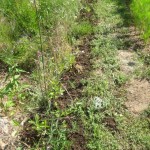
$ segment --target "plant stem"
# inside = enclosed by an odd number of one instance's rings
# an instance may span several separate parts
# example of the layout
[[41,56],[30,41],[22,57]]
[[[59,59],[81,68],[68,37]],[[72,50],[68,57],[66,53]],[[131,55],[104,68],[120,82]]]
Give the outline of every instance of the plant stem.
[[[41,26],[40,28],[41,25],[38,11],[36,0],[34,0],[35,9],[36,9],[37,18],[37,22],[39,31],[40,41],[40,50],[42,58],[42,67],[43,71],[42,69],[43,73],[43,78],[44,86],[45,90],[44,88],[45,92],[47,88],[46,87],[45,71],[45,67],[44,56],[43,46],[42,41],[42,37]],[[43,89],[41,89],[42,91],[43,94]]]

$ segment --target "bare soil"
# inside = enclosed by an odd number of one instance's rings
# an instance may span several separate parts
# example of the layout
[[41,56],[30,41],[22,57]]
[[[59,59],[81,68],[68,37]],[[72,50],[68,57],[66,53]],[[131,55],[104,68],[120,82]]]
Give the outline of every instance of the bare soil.
[[16,147],[13,145],[16,138],[17,129],[15,129],[15,128],[12,124],[10,120],[6,117],[1,117],[0,115],[0,149],[5,150],[3,149],[7,150],[5,149],[10,149],[11,146],[11,150],[13,150],[13,147]]
[[148,107],[150,103],[150,83],[146,80],[142,80],[134,79],[128,84],[127,91],[127,99],[126,103],[125,103],[129,111],[135,114],[137,114],[141,113],[148,108]]
[[118,58],[120,65],[120,70],[126,74],[131,73],[133,73],[137,65],[137,63],[134,59],[134,53],[129,51],[121,50],[119,51],[118,52]]

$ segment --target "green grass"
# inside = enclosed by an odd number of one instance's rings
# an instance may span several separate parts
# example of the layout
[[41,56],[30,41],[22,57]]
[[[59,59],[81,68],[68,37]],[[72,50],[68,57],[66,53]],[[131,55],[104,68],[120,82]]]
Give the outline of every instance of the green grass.
[[92,33],[93,33],[93,28],[90,22],[86,21],[81,21],[83,22],[79,22],[77,25],[76,23],[72,29],[72,35],[77,38],[84,36],[89,35]]
[[[60,40],[64,40],[64,44],[69,45],[67,38],[68,33],[72,30],[72,25],[75,24],[77,15],[78,15],[81,4],[79,1],[68,2],[67,0],[63,2],[59,0],[53,1],[45,0],[47,1],[39,0],[35,1],[36,3],[32,2],[29,0],[23,0],[25,1],[20,0],[16,1],[12,0],[11,1],[7,0],[2,0],[0,8],[0,16],[1,20],[0,31],[1,32],[0,39],[0,44],[1,48],[0,53],[0,59],[6,64],[10,66],[17,64],[23,68],[27,70],[36,68],[35,67],[36,52],[41,51],[41,43],[42,45],[42,50],[49,54],[51,50],[51,56],[54,57],[52,53],[54,47],[59,51],[60,51],[58,47],[56,47],[57,43]],[[52,42],[56,44],[55,45],[51,43],[52,37],[57,40]],[[59,40],[56,37],[60,36]],[[67,48],[64,47],[63,51]],[[55,35],[59,33],[59,35]]]
[[131,4],[131,8],[135,21],[136,25],[140,28],[143,34],[143,38],[146,40],[150,38],[150,23],[149,25],[150,19],[150,4],[149,6],[150,0],[133,0]]
[[[79,14],[79,11],[82,5],[79,1],[72,1],[68,2],[67,0],[63,1],[58,0],[54,1],[50,0],[38,0],[34,1],[26,0],[20,0],[16,1],[12,0],[2,0],[0,8],[0,61],[8,67],[6,68],[12,68],[15,66],[24,70],[31,75],[27,80],[31,82],[29,86],[26,90],[28,94],[24,100],[29,102],[30,99],[31,103],[38,103],[43,100],[40,95],[46,95],[47,99],[57,98],[56,97],[62,94],[63,90],[60,84],[60,78],[63,72],[69,69],[75,62],[75,57],[71,50],[75,47],[75,43],[69,43],[68,36],[74,27],[74,24],[76,24],[76,19]],[[17,96],[23,94],[21,90],[19,94],[18,91],[12,91],[12,93],[18,92]],[[19,86],[23,86],[23,83],[20,83]],[[69,38],[74,38],[73,35]],[[31,96],[33,98],[29,98]]]
[[[117,51],[126,47],[124,41],[115,34],[121,34],[128,33],[128,27],[125,26],[124,17],[127,12],[125,2],[117,0],[99,0],[93,6],[98,19],[95,27],[87,20],[82,22],[76,21],[81,5],[78,1],[59,0],[53,1],[45,0],[47,1],[39,0],[38,9],[41,23],[42,46],[43,50],[39,52],[41,43],[40,38],[39,29],[37,25],[32,24],[39,16],[35,16],[35,8],[31,10],[32,4],[28,5],[28,0],[23,1],[20,6],[16,7],[17,3],[13,0],[9,1],[3,1],[1,17],[5,20],[0,26],[1,31],[0,42],[2,49],[0,52],[0,59],[11,66],[9,70],[9,75],[7,79],[8,83],[4,88],[0,90],[0,105],[3,109],[4,114],[12,118],[13,122],[16,126],[20,126],[21,120],[15,119],[15,110],[21,109],[21,113],[33,114],[24,128],[23,141],[30,145],[30,149],[37,150],[39,149],[44,150],[48,148],[56,150],[68,150],[72,149],[72,145],[76,144],[70,137],[70,135],[78,133],[85,137],[85,147],[90,150],[124,150],[132,149],[134,150],[149,149],[150,145],[149,118],[148,120],[149,110],[140,116],[134,117],[124,108],[125,96],[124,84],[129,80],[129,76],[121,72],[117,57]],[[95,35],[91,45],[91,50],[92,60],[93,68],[88,79],[83,79],[81,84],[85,85],[82,98],[75,100],[68,108],[61,110],[55,100],[65,91],[61,86],[60,79],[64,70],[68,70],[75,61],[75,57],[72,53],[72,48],[76,43],[76,39],[90,35],[93,31]],[[26,82],[21,82],[20,78],[24,71],[17,68],[23,68],[29,71],[31,67],[35,67],[30,78],[30,83]],[[16,20],[13,32],[8,24],[15,18]],[[146,65],[149,65],[149,56],[146,55],[142,58]],[[18,149],[24,149],[25,145],[23,143],[19,143]],[[8,96],[8,101],[3,103],[4,96]],[[112,126],[107,119],[116,122]],[[44,56],[44,63],[42,60],[42,53]],[[16,14],[11,12],[16,10]],[[87,9],[89,6],[83,6]],[[16,15],[20,15],[17,19]]]

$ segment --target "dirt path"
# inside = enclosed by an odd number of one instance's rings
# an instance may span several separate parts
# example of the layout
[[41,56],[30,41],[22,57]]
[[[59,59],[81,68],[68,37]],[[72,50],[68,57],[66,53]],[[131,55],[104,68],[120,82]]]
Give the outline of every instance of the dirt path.
[[17,131],[13,125],[12,124],[11,120],[10,120],[6,117],[4,117],[0,116],[0,149],[10,149],[14,150],[12,149],[16,146],[13,145],[15,141],[16,137],[15,135]]
[[132,79],[127,86],[127,102],[125,103],[128,109],[135,114],[139,114],[143,112],[143,111],[147,109],[150,103],[150,83],[146,80]]

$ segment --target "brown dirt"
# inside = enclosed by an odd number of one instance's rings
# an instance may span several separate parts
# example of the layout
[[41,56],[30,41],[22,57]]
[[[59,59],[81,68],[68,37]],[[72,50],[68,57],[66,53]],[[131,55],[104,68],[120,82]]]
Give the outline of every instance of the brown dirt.
[[119,51],[118,52],[118,58],[120,65],[120,70],[125,73],[132,73],[134,71],[137,64],[138,63],[134,61],[134,53],[129,51],[121,50]]
[[77,133],[73,133],[69,135],[69,139],[74,143],[72,147],[71,146],[71,150],[86,150],[85,145],[86,145],[84,136],[82,136],[84,135],[79,133],[75,132]]
[[122,71],[124,73],[129,75],[130,74],[134,73],[135,70],[143,67],[143,64],[142,63],[138,61],[138,57],[136,53],[131,51],[121,50],[118,51],[118,56],[117,56],[119,61],[120,67],[120,71]]
[[127,91],[127,102],[125,103],[129,111],[130,111],[135,114],[138,114],[142,112],[146,109],[147,109],[150,103],[150,83],[146,80],[140,80],[142,81],[135,79],[134,79],[128,84]]
[[3,149],[8,150],[9,150],[11,146],[11,150],[15,149],[14,142],[16,139],[17,138],[15,133],[17,133],[17,128],[14,127],[11,122],[7,117],[1,117],[0,115],[0,149],[5,150]]
[[[57,99],[59,100],[57,100],[61,108],[61,109],[65,108],[71,104],[76,98],[80,98],[82,95],[82,91],[84,86],[81,82],[81,80],[86,78],[88,76],[89,72],[91,69],[91,65],[90,58],[91,60],[90,49],[90,41],[93,39],[90,37],[88,38],[84,38],[83,41],[83,45],[79,45],[78,47],[82,53],[76,58],[76,64],[67,72],[62,76],[61,82],[63,86],[65,91],[63,95],[62,96]],[[75,84],[73,88],[70,84],[70,83],[74,83]]]
[[115,131],[119,131],[117,128],[117,123],[113,117],[105,117],[102,121],[102,122],[105,126],[107,128],[111,131],[114,132]]

